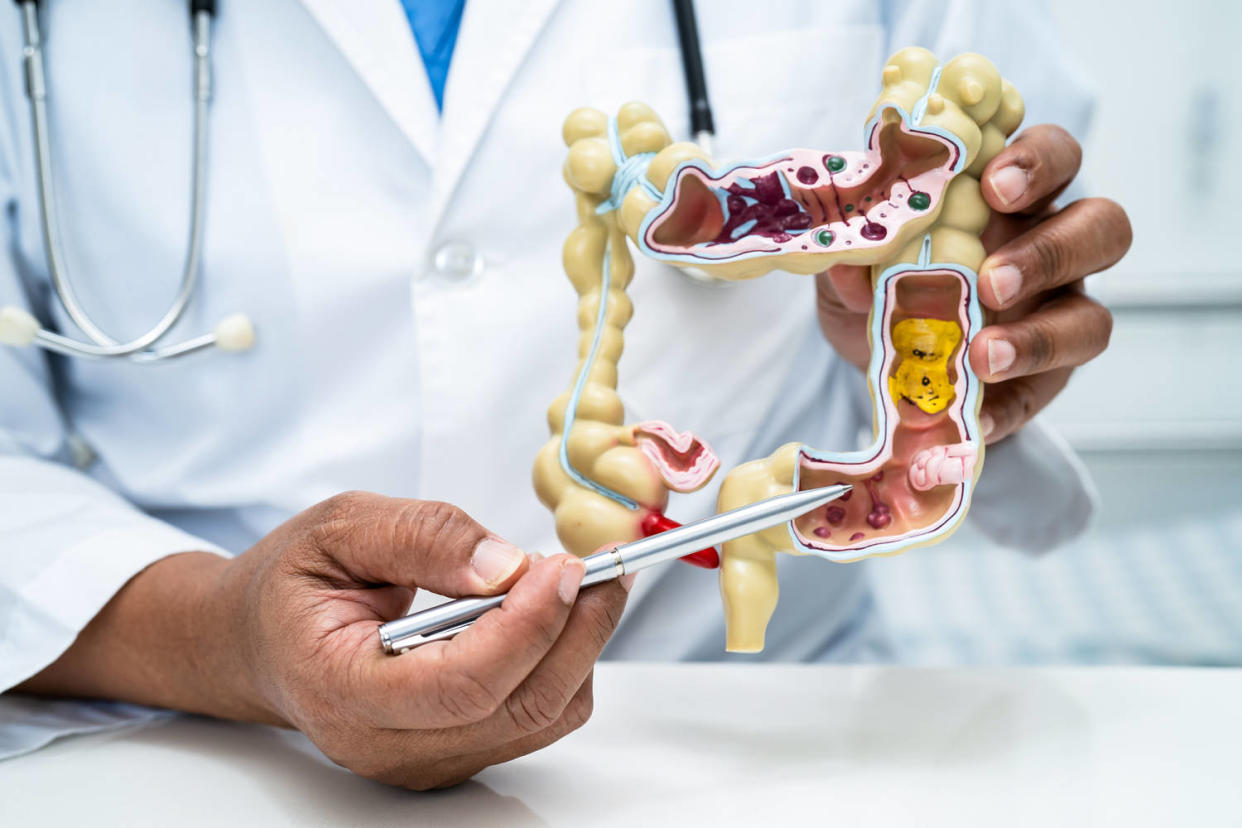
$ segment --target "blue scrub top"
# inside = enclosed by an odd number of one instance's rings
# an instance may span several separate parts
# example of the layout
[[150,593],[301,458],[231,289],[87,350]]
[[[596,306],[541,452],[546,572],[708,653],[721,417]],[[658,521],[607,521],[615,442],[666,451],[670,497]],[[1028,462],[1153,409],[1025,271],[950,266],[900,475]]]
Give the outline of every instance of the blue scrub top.
[[438,109],[443,108],[443,92],[450,62],[454,50],[466,0],[401,0],[404,9],[417,43],[431,85]]

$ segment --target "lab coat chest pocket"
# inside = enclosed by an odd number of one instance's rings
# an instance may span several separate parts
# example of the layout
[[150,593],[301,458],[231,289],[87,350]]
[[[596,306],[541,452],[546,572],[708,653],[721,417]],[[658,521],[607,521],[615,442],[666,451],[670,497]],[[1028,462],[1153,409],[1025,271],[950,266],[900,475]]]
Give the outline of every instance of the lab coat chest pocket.
[[[641,261],[631,289],[636,314],[626,332],[627,348],[621,367],[621,392],[635,418],[658,417],[713,438],[755,430],[772,409],[792,356],[808,336],[820,336],[814,322],[814,283],[807,277],[774,273],[755,281],[714,287],[693,283],[667,265]],[[852,148],[860,145],[864,119],[873,100],[883,44],[881,27],[865,23],[797,31],[758,32],[704,43],[704,59],[717,129],[716,162],[725,163],[766,156],[789,147]],[[664,119],[675,139],[685,139],[689,128],[679,51],[642,48],[597,56],[587,74],[592,106],[612,108],[633,98],[649,102]]]

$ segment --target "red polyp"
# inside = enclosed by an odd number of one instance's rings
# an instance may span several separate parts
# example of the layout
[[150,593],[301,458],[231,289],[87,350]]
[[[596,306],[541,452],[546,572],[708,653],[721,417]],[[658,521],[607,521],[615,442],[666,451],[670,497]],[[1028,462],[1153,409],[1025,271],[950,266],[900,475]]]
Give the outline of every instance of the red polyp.
[[883,469],[863,483],[871,498],[873,507],[866,517],[868,524],[874,529],[881,529],[887,526],[892,522],[891,507],[881,500],[877,483],[883,479]]
[[[726,199],[729,215],[714,240],[718,244],[733,242],[741,227],[748,226],[745,234],[765,236],[781,244],[792,237],[788,230],[799,232],[807,230],[812,224],[812,217],[803,211],[795,200],[787,196],[782,186],[778,171],[774,171],[748,180],[752,186],[745,187],[735,181],[725,189],[730,194]],[[755,200],[754,204],[747,205],[747,199]]]
[[[679,528],[682,524],[657,512],[648,512],[642,519],[640,527],[645,537],[650,537],[675,528]],[[684,562],[703,568],[712,569],[718,568],[720,564],[719,554],[715,547],[709,547],[679,558]]]

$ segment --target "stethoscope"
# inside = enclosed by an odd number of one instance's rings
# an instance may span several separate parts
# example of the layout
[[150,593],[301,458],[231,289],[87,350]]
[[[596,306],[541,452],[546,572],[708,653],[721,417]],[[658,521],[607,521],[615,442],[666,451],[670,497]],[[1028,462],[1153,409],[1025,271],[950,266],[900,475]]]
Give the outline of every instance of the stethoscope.
[[[23,17],[25,86],[32,116],[42,228],[52,288],[69,316],[89,341],[81,341],[44,328],[32,314],[16,306],[0,306],[0,343],[19,346],[34,345],[65,356],[123,360],[152,364],[216,347],[226,351],[246,351],[254,344],[254,324],[242,313],[223,318],[213,331],[176,344],[158,345],[183,316],[196,286],[201,263],[205,212],[209,113],[212,94],[211,28],[216,12],[216,0],[189,0],[193,47],[193,83],[194,99],[190,233],[179,289],[170,307],[152,329],[128,342],[120,342],[101,329],[92,319],[77,296],[65,263],[54,190],[52,156],[47,113],[48,92],[39,16],[40,0],[16,0]],[[692,0],[672,0],[690,107],[690,124],[695,140],[710,154],[714,128]],[[688,273],[695,279],[713,281],[704,274]]]
[[53,183],[53,167],[47,113],[48,92],[39,17],[40,0],[16,0],[23,18],[25,87],[32,115],[42,230],[52,287],[69,316],[89,341],[77,340],[44,328],[32,314],[15,306],[0,307],[0,342],[12,345],[34,345],[66,356],[119,359],[142,363],[160,362],[215,347],[228,351],[247,351],[254,342],[253,325],[247,316],[238,313],[221,319],[214,331],[176,344],[158,345],[183,316],[198,280],[202,254],[207,172],[208,116],[212,93],[211,70],[211,28],[216,9],[215,0],[189,0],[193,39],[193,85],[194,101],[191,203],[189,239],[179,289],[170,307],[151,330],[127,342],[119,342],[96,324],[79,300],[66,266]]

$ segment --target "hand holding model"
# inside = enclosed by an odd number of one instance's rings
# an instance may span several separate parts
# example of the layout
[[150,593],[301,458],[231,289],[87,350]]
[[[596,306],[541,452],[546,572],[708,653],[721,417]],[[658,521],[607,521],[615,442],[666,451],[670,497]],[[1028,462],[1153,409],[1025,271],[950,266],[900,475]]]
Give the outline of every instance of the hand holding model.
[[[1075,368],[1098,356],[1107,346],[1113,323],[1108,309],[1084,293],[1084,277],[1115,265],[1128,250],[1133,235],[1123,207],[1106,198],[1084,198],[1059,209],[1053,202],[1075,178],[1083,158],[1080,144],[1061,127],[1045,124],[1027,128],[987,164],[981,178],[981,193],[993,213],[981,239],[989,255],[980,268],[979,295],[992,324],[981,330],[970,347],[970,361],[986,385],[981,416],[985,440],[991,443],[1010,435],[1044,408],[1064,386]],[[873,294],[869,267],[839,264],[817,276],[819,316],[826,337],[843,357],[864,370],[868,360],[867,321]]]
[[[728,280],[755,279],[775,269],[817,275],[820,317],[825,333],[845,358],[866,369],[874,403],[874,442],[868,448],[818,449],[794,442],[727,472],[716,505],[721,512],[794,490],[849,483],[855,490],[823,510],[725,544],[720,573],[729,651],[758,651],[778,599],[776,553],[812,554],[842,563],[943,541],[962,523],[982,466],[985,442],[1011,433],[1060,390],[1073,367],[1104,350],[1111,325],[1106,309],[1082,295],[1081,277],[1117,262],[1130,242],[1126,215],[1112,202],[1092,199],[1056,213],[1050,204],[1076,173],[1080,151],[1062,130],[1037,126],[1006,146],[1025,114],[1022,97],[987,58],[965,53],[943,63],[924,48],[906,48],[891,56],[882,70],[882,89],[864,128],[864,150],[790,149],[756,161],[719,167],[691,144],[674,144],[650,108],[629,103],[612,119],[595,110],[577,110],[565,121],[566,179],[577,195],[580,220],[612,235],[608,244],[566,244],[566,271],[582,295],[580,270],[600,275],[617,313],[594,291],[589,297],[599,311],[593,342],[600,343],[605,319],[633,312],[623,291],[633,272],[624,238],[628,236],[645,256]],[[578,526],[597,526],[607,537],[591,536],[589,545],[634,540],[643,508],[664,509],[667,487],[654,486],[653,505],[621,494],[642,481],[659,480],[658,467],[640,458],[605,482],[597,472],[603,443],[588,443],[558,399],[549,418],[554,436],[535,465],[536,490],[554,512],[560,538],[574,554],[587,554]],[[620,425],[623,415],[614,390],[622,340],[607,336],[609,421]],[[601,527],[592,514],[606,509],[618,518]],[[982,380],[993,383],[987,411],[982,411]],[[582,446],[572,468],[562,447]],[[994,326],[984,329],[984,308],[996,312]],[[609,266],[623,274],[610,289]],[[561,445],[561,469],[552,461]]]
[[[292,518],[235,560],[201,552],[169,556],[138,575],[104,608],[59,660],[20,688],[37,693],[109,698],[301,729],[331,759],[365,777],[421,790],[461,782],[485,767],[545,747],[583,724],[592,712],[592,667],[622,614],[628,582],[602,584],[578,596],[584,565],[569,554],[533,561],[449,504],[350,493],[332,498]],[[404,613],[418,587],[451,597],[509,592],[502,606],[450,641],[434,642],[396,659],[377,646],[376,627]]]

